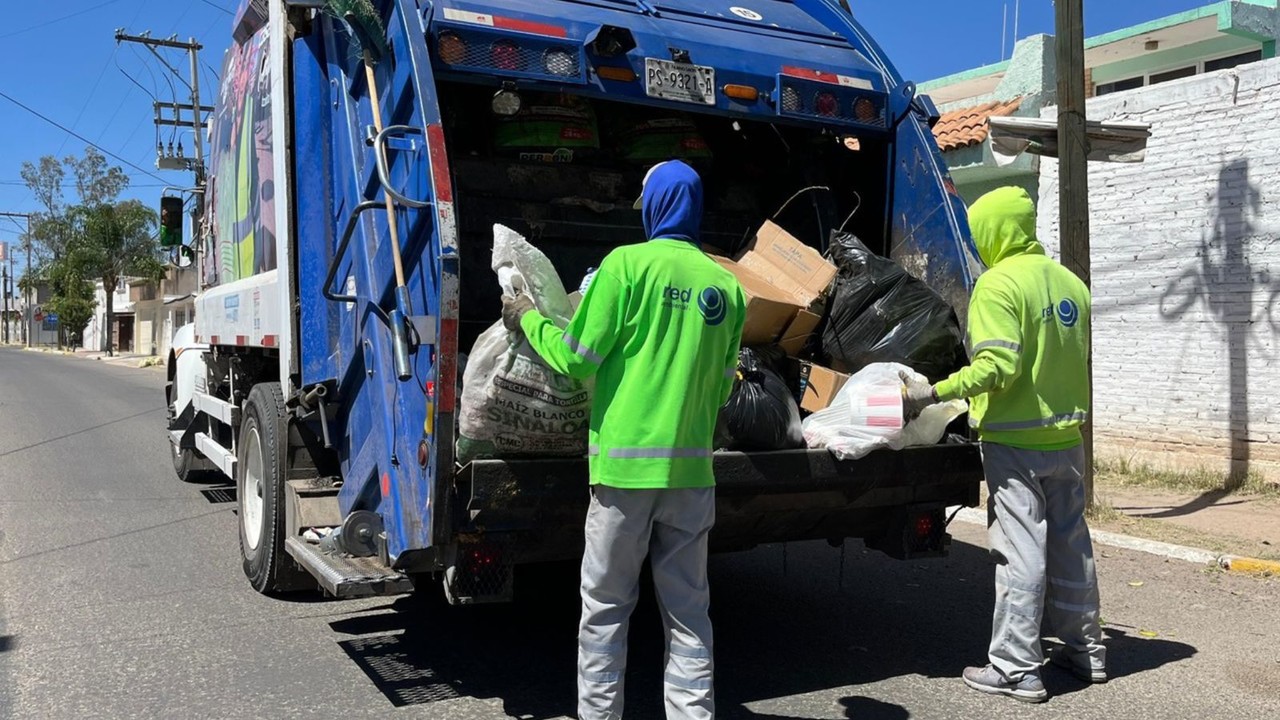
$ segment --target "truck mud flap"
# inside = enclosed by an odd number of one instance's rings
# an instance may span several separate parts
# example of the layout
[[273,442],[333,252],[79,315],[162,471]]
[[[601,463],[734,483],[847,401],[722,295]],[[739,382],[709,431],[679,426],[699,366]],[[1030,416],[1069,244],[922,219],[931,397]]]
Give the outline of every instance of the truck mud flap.
[[[982,475],[978,446],[960,443],[894,452],[880,451],[856,461],[838,461],[827,451],[801,450],[765,453],[717,453],[714,461],[717,480],[717,520],[710,539],[713,551],[744,549],[763,543],[820,539],[873,538],[901,525],[904,510],[911,508],[939,508],[956,505],[977,506]],[[572,559],[581,551],[583,523],[587,504],[588,473],[585,459],[507,459],[474,461],[462,471],[458,490],[465,505],[462,526],[478,532],[502,532],[519,536],[517,563]]]

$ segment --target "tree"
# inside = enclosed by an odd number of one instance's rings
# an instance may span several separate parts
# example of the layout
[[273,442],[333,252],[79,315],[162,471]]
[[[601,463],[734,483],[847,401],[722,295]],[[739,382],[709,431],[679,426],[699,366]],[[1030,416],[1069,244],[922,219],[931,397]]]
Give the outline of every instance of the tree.
[[110,355],[113,351],[110,329],[114,320],[114,288],[122,277],[139,277],[158,282],[165,276],[165,265],[158,259],[160,251],[156,235],[157,219],[154,212],[139,201],[131,200],[122,202],[92,206],[77,206],[72,213],[76,230],[70,248],[70,263],[86,276],[100,279],[105,292],[106,351]]
[[40,275],[38,270],[32,269],[22,275],[17,281],[17,287],[24,297],[28,294],[34,295],[37,291],[39,285],[41,281]]
[[93,147],[87,147],[83,157],[68,156],[62,161],[74,177],[80,204],[91,207],[114,202],[129,185],[129,178],[119,166],[107,166],[106,158]]
[[[141,277],[162,277],[163,269],[145,245],[134,238],[135,234],[149,235],[147,221],[138,210],[140,204],[116,203],[117,199],[130,182],[121,168],[108,165],[105,157],[93,147],[88,147],[82,157],[68,156],[60,160],[51,155],[43,156],[37,163],[23,162],[21,176],[44,210],[31,215],[29,237],[51,292],[47,306],[60,317],[60,346],[67,338],[67,331],[79,336],[91,318],[96,303],[89,280],[110,277],[110,284],[104,285],[107,299],[107,348],[110,353],[109,329],[112,322],[112,290],[121,273],[111,268],[136,269]],[[67,206],[63,191],[68,171],[74,180],[78,203]]]
[[32,243],[32,248],[38,259],[60,255],[67,239],[65,223],[67,210],[63,197],[63,185],[65,178],[65,170],[61,162],[52,156],[43,156],[36,165],[28,161],[22,164],[20,175],[44,210],[31,214],[28,220],[29,230],[27,240]]
[[82,344],[83,332],[92,318],[97,304],[94,294],[94,285],[85,279],[84,269],[76,266],[76,254],[72,253],[46,267],[43,274],[54,289],[52,296],[44,305],[47,310],[57,315],[59,327],[73,348]]
[[64,167],[55,157],[49,155],[41,157],[37,164],[23,162],[19,175],[48,214],[59,215],[63,209],[63,195],[62,188],[65,177]]

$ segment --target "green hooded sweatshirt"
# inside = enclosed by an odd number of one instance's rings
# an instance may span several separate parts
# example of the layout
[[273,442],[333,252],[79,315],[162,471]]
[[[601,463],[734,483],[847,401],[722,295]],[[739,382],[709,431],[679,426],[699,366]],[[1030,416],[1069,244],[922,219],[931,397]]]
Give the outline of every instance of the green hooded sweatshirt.
[[939,400],[971,399],[970,423],[977,428],[982,441],[1030,450],[1062,450],[1081,444],[1080,426],[1088,419],[1090,392],[1088,365],[1090,346],[1091,301],[1087,286],[1071,272],[1047,255],[1035,236],[1036,214],[1034,203],[1024,189],[1006,186],[981,197],[969,211],[969,222],[980,257],[989,269],[979,278],[971,297],[968,322],[970,364],[935,386]]

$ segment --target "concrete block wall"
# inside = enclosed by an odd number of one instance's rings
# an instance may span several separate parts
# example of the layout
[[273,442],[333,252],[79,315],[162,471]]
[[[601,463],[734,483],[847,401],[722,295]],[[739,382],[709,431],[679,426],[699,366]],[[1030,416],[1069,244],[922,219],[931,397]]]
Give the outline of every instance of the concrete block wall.
[[[1089,100],[1089,119],[1148,122],[1153,132],[1144,164],[1091,163],[1089,176],[1094,317],[1094,421],[1098,457],[1135,459],[1160,466],[1197,467],[1280,478],[1280,263],[1280,60],[1274,60]],[[1058,162],[1048,159],[1041,164],[1039,234],[1052,253],[1058,250]]]

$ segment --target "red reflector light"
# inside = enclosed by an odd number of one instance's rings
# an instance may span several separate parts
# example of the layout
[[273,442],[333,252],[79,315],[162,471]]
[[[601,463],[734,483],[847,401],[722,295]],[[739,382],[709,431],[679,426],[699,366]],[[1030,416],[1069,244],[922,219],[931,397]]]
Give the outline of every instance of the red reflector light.
[[500,555],[496,548],[482,546],[478,546],[468,551],[468,554],[471,566],[476,569],[494,565],[500,561]]
[[917,537],[921,538],[925,538],[931,535],[934,527],[934,523],[932,515],[923,515],[916,518],[915,525],[915,532]]
[[508,41],[497,41],[491,47],[492,63],[496,68],[506,70],[522,70],[524,63],[520,49],[515,43]]
[[820,115],[830,117],[835,116],[838,112],[838,99],[831,93],[824,92],[817,95],[815,102],[815,110]]

